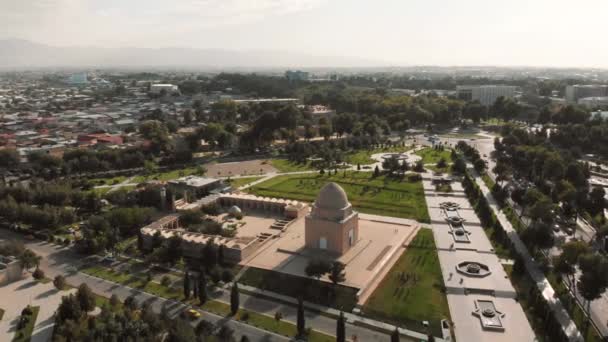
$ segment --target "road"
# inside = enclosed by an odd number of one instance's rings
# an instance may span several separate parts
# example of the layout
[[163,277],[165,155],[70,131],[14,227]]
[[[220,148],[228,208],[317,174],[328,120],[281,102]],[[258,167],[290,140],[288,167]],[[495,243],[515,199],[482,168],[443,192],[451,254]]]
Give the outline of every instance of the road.
[[[160,313],[164,306],[172,317],[177,315],[187,307],[182,302],[160,298],[123,285],[118,284],[94,277],[77,271],[79,267],[94,261],[96,257],[83,258],[69,248],[56,246],[45,242],[34,241],[26,243],[26,247],[42,257],[40,268],[44,270],[48,278],[52,278],[59,274],[64,275],[69,284],[77,286],[82,283],[86,283],[95,293],[108,297],[115,293],[122,300],[133,295],[138,303],[149,303],[155,312]],[[242,294],[240,296],[241,307],[254,311],[271,315],[279,311],[283,314],[283,319],[295,323],[297,315],[295,307],[264,299]],[[270,333],[251,326],[206,312],[202,315],[206,320],[227,324],[236,331],[239,338],[241,334],[245,334],[253,341],[288,341],[285,337]],[[335,335],[336,323],[334,319],[306,310],[306,324],[318,331],[331,335]],[[347,323],[346,328],[347,336],[356,335],[360,341],[389,341],[390,337],[385,334]],[[0,240],[24,240],[21,236],[10,231],[0,229]],[[220,290],[212,295],[219,301],[229,302],[229,293],[225,290]],[[409,341],[402,337],[401,341]]]

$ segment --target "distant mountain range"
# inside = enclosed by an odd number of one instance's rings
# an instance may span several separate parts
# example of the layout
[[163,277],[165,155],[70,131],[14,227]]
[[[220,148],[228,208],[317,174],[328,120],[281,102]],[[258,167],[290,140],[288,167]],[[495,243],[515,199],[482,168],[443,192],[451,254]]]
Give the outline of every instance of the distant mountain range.
[[9,39],[0,41],[0,69],[43,67],[162,67],[215,69],[236,68],[311,67],[367,67],[386,66],[382,62],[356,58],[331,56],[325,57],[292,52],[263,50],[245,51],[213,49],[179,48],[107,48],[76,46],[72,47],[65,47],[51,46],[25,40]]

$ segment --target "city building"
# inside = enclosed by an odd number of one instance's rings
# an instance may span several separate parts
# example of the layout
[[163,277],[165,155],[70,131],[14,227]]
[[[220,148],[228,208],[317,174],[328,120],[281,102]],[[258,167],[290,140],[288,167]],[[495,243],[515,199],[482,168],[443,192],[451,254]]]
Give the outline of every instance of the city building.
[[11,256],[4,256],[0,255],[0,286],[2,286],[21,279],[22,277],[22,270],[21,263],[15,258]]
[[338,184],[331,182],[324,186],[319,193],[313,205],[310,214],[306,216],[305,227],[305,244],[307,248],[327,250],[342,255],[352,247],[358,241],[359,229],[359,217],[357,212],[353,210],[352,206],[348,201],[346,193]]
[[213,178],[201,177],[192,175],[173,180],[167,181],[167,186],[174,194],[187,199],[189,201],[203,197],[207,195],[214,190],[222,188],[223,184],[222,180]]
[[457,86],[457,97],[466,101],[477,101],[486,106],[492,106],[499,97],[511,98],[515,96],[516,86],[498,85],[464,85],[462,86]]
[[77,73],[69,76],[67,83],[73,85],[83,85],[88,84],[88,78],[86,73]]
[[152,84],[150,87],[150,92],[154,94],[160,94],[163,90],[168,94],[170,94],[178,92],[179,90],[177,85],[169,84]]
[[568,103],[576,104],[580,99],[592,97],[604,97],[608,96],[608,85],[570,85],[566,87],[566,99]]
[[604,96],[600,97],[592,97],[580,98],[577,102],[578,104],[587,108],[589,108],[608,107],[608,96]]
[[289,70],[285,72],[285,77],[290,81],[305,81],[309,80],[310,76],[311,75],[307,72],[301,71],[299,70],[295,71]]

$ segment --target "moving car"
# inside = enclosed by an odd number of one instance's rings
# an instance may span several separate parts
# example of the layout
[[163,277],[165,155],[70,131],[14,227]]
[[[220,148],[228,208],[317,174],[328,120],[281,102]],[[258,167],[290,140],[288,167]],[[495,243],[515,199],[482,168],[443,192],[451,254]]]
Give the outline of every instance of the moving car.
[[201,313],[199,311],[192,309],[190,309],[186,311],[186,315],[191,319],[193,319],[193,320],[201,317]]

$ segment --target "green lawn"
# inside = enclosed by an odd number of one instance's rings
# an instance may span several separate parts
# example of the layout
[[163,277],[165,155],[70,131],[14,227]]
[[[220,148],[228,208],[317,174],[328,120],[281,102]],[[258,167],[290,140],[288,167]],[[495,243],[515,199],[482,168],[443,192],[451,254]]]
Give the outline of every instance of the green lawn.
[[246,177],[242,178],[233,178],[226,182],[228,183],[235,189],[263,178],[264,177]]
[[378,162],[370,157],[377,153],[390,153],[405,152],[410,150],[413,148],[410,146],[402,147],[398,147],[391,147],[375,149],[361,150],[348,153],[345,157],[345,161],[353,165],[358,165],[356,164],[365,165],[372,164]]
[[443,157],[448,163],[451,158],[451,151],[446,149],[446,150],[439,151],[429,147],[415,152],[415,154],[421,156],[423,164],[436,164]]
[[251,267],[241,277],[240,282],[246,285],[296,298],[302,294],[304,300],[325,306],[327,306],[349,312],[355,307],[357,299],[356,298],[357,289],[341,285],[337,286],[335,296],[333,293],[333,285],[325,282],[319,281],[315,279],[296,276],[278,272]]
[[164,298],[180,300],[184,296],[180,290],[164,286],[154,281],[149,282],[141,275],[125,272],[115,271],[102,266],[93,266],[80,270],[80,271],[84,273],[125,285],[135,288],[141,289],[141,290]]
[[[364,313],[370,316],[394,322],[416,331],[425,332],[420,322],[424,320],[429,321],[432,333],[436,336],[441,336],[441,328],[440,323],[442,319],[450,319],[449,311],[446,296],[443,289],[444,285],[432,231],[428,229],[420,229],[413,241],[366,303],[363,309]],[[409,280],[405,283],[399,274],[409,275]]]
[[275,168],[280,172],[295,172],[300,171],[315,170],[309,162],[302,164],[290,161],[286,159],[270,159],[269,161],[271,165]]
[[131,180],[131,183],[141,183],[146,181],[151,180],[167,181],[183,177],[191,175],[195,175],[199,172],[197,167],[188,167],[186,168],[168,171],[158,172],[153,173],[149,175],[139,175],[135,177]]
[[32,315],[28,318],[30,319],[24,328],[16,331],[13,340],[15,342],[23,342],[30,341],[32,332],[33,332],[38,314],[40,308],[37,306],[33,306],[35,307],[31,307],[32,311]]
[[335,175],[305,174],[279,176],[251,187],[247,191],[256,195],[292,199],[310,202],[314,201],[320,189],[328,182],[335,182],[342,186],[346,192],[350,201],[356,210],[365,213],[396,217],[416,219],[421,222],[430,222],[421,181],[414,182],[383,176],[372,178],[372,172],[352,172],[339,172]]
[[107,178],[98,178],[90,179],[89,182],[95,185],[114,185],[119,183],[123,181],[128,178],[125,176],[115,176],[117,177]]

